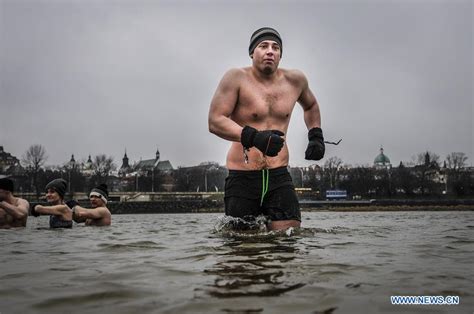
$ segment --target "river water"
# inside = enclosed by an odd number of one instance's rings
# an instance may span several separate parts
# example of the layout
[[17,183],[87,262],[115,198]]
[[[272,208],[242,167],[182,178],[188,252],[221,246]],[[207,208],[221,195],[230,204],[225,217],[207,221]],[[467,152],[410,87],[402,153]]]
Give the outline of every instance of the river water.
[[[71,230],[48,230],[48,217],[29,218],[27,228],[12,230],[0,230],[0,313],[307,313],[474,313],[474,214],[470,212],[408,212],[303,212],[303,228],[285,233],[238,234],[226,230],[224,217],[219,214],[184,214],[114,215],[112,226],[99,228],[76,225]],[[390,295],[460,296],[460,305],[391,305]]]

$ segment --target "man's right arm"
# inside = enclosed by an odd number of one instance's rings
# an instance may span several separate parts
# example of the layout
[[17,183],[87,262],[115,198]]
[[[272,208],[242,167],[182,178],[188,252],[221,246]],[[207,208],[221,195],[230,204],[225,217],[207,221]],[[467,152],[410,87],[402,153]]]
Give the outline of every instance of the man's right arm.
[[210,132],[224,139],[231,141],[240,142],[242,127],[230,118],[231,115],[234,110],[238,100],[239,90],[239,83],[242,73],[242,69],[231,69],[224,75],[219,84],[211,102],[208,120],[209,128]]
[[70,209],[66,205],[60,204],[62,205],[55,205],[49,206],[37,205],[34,207],[34,211],[38,214],[43,215],[51,215],[64,216]]
[[8,203],[4,201],[0,203],[0,208],[2,208],[6,213],[19,220],[26,219],[28,215],[29,204],[26,200],[20,199],[19,198],[18,205],[16,206]]
[[87,219],[99,219],[105,217],[106,213],[106,211],[104,207],[100,207],[91,209],[87,209],[79,206],[75,206],[74,209],[74,217],[76,222],[82,222],[86,220]]

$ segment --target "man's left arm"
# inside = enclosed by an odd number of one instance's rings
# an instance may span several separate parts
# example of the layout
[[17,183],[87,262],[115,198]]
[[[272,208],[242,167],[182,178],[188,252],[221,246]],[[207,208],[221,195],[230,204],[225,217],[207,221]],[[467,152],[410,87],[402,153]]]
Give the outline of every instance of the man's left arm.
[[299,72],[298,74],[298,80],[301,85],[301,93],[298,100],[304,111],[304,120],[308,129],[308,135],[309,143],[305,153],[305,159],[310,160],[319,160],[324,157],[325,147],[323,135],[321,127],[321,118],[319,106],[315,96],[310,89],[308,82],[303,73]]
[[0,208],[2,208],[5,212],[13,217],[18,220],[25,219],[28,215],[29,204],[26,200],[20,199],[19,202],[18,206],[13,205],[8,203],[5,201],[0,202]]
[[308,129],[309,130],[317,127],[321,128],[321,119],[319,105],[314,95],[310,89],[307,79],[302,72],[298,73],[301,89],[301,93],[299,99],[298,97],[298,102],[302,107],[304,111],[304,120]]

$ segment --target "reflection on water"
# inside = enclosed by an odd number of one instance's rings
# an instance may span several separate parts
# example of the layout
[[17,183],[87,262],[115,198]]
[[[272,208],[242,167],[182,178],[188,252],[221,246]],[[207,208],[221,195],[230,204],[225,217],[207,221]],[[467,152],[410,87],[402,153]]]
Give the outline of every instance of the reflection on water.
[[204,272],[215,276],[213,285],[209,287],[208,293],[213,296],[221,298],[229,298],[243,296],[277,296],[288,291],[297,289],[305,285],[304,283],[295,283],[291,281],[291,268],[287,267],[301,254],[296,245],[297,237],[288,237],[284,234],[267,234],[253,235],[253,237],[243,236],[226,237],[223,244],[216,253],[218,257],[215,265]]

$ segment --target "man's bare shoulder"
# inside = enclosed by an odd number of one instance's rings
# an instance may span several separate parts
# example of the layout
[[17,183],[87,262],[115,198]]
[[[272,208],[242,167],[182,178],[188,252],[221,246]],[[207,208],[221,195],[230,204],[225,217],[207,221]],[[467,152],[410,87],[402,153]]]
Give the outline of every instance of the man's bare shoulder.
[[245,68],[232,68],[225,73],[222,78],[218,89],[222,91],[237,90],[247,74]]
[[17,197],[17,202],[18,206],[20,206],[24,208],[29,209],[30,206],[28,201],[22,198]]
[[287,80],[291,83],[295,85],[303,85],[307,84],[307,79],[305,75],[302,71],[295,69],[280,69]]
[[248,68],[231,68],[224,74],[224,78],[231,79],[238,79],[244,77],[248,74]]
[[96,211],[104,215],[105,214],[110,214],[110,210],[107,207],[103,206],[101,207],[99,207],[95,208]]

